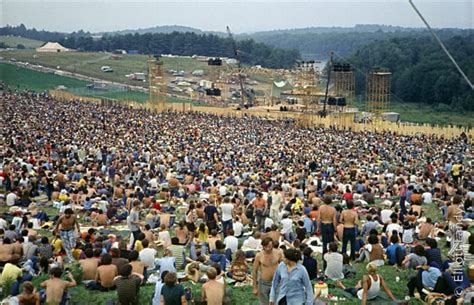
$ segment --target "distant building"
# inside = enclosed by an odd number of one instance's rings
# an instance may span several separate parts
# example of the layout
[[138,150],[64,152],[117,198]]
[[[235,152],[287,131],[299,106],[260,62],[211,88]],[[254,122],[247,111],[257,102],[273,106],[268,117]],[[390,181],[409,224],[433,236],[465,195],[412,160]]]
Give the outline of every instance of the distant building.
[[72,51],[69,49],[64,47],[58,43],[56,42],[48,42],[44,45],[36,49],[37,52],[65,52]]

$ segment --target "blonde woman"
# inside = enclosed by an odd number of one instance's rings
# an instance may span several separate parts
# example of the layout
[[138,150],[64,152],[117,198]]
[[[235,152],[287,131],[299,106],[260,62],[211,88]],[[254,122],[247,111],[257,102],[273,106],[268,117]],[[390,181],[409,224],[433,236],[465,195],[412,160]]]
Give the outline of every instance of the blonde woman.
[[382,287],[388,296],[395,302],[398,301],[392,293],[390,289],[386,284],[382,276],[377,274],[377,266],[374,262],[370,262],[366,267],[368,274],[363,276],[362,280],[358,282],[355,288],[350,288],[346,290],[359,298],[357,299],[362,300],[362,305],[366,305],[368,300],[373,300],[379,296],[380,291]]

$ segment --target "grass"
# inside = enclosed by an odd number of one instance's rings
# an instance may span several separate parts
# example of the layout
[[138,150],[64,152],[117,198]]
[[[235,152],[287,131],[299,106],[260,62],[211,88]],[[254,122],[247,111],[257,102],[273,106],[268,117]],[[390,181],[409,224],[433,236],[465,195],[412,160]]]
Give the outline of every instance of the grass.
[[[435,106],[418,103],[410,104],[404,103],[392,102],[386,112],[395,112],[400,113],[401,121],[406,122],[412,122],[422,124],[438,125],[443,126],[451,125],[464,126],[468,127],[469,126],[474,127],[474,112],[444,111],[437,110]],[[363,111],[367,110],[366,105],[361,101],[356,99],[350,104]]]
[[8,46],[12,48],[16,48],[18,44],[22,44],[23,45],[28,49],[32,49],[37,48],[43,45],[44,43],[43,41],[35,40],[21,37],[13,36],[0,36],[0,43],[2,42],[6,44]]
[[[45,73],[15,66],[10,64],[0,63],[0,81],[4,82],[11,90],[28,90],[41,91],[54,89],[61,85],[67,87],[66,91],[70,92],[78,96],[113,99],[120,100],[130,100],[142,103],[147,102],[149,95],[146,93],[134,91],[123,91],[119,90],[101,91],[90,90],[85,87],[89,82],[67,77],[55,75],[50,73]],[[178,103],[184,102],[182,99],[174,97],[166,97],[167,102]]]
[[22,90],[31,90],[40,91],[54,89],[60,85],[66,86],[68,88],[82,88],[86,86],[88,82],[71,78],[56,75],[52,74],[39,72],[23,68],[8,64],[0,63],[0,80],[10,87],[11,89]]
[[[75,52],[53,53],[38,53],[33,50],[17,50],[15,51],[2,52],[2,56],[6,59],[14,58],[19,61],[28,62],[31,64],[38,64],[46,67],[55,68],[59,66],[61,70],[72,72],[106,80],[146,87],[147,83],[131,80],[124,75],[138,72],[147,73],[147,55],[121,55],[123,59],[115,60],[110,58],[112,54],[101,52]],[[192,71],[197,69],[201,69],[205,71],[209,69],[206,62],[201,62],[195,59],[189,58],[180,58],[162,57],[165,70],[183,70],[187,72],[186,76],[189,76]],[[101,71],[101,66],[110,66],[114,71],[110,73],[105,73]],[[174,79],[170,74],[165,76]],[[37,58],[32,57],[37,54]]]

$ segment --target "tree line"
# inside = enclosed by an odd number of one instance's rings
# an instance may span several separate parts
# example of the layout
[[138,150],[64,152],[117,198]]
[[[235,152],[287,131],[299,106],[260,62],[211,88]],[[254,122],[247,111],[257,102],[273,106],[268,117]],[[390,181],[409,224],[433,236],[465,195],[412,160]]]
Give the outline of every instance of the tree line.
[[[351,33],[348,28],[345,32],[340,31],[336,28],[332,31],[323,32],[322,30],[315,32],[308,29],[306,33],[304,29],[256,33],[249,35],[244,35],[240,36],[250,39],[269,45],[276,48],[297,48],[305,59],[322,60],[326,60],[330,57],[329,53],[333,51],[342,56],[349,56],[358,49],[370,43],[378,41],[382,43],[391,39],[409,37],[430,37],[430,33],[423,29],[407,29],[403,30],[396,28],[390,31],[386,28],[381,28],[373,32],[368,31],[369,27],[365,32],[361,26],[353,28]],[[440,29],[435,31],[442,40],[457,36],[467,36],[473,33],[473,30],[453,29]]]
[[[474,93],[436,42],[430,37],[425,36],[421,37],[414,37],[394,38],[382,43],[374,42],[360,48],[347,60],[356,67],[356,92],[365,92],[366,73],[375,67],[386,68],[392,72],[392,93],[404,102],[411,103],[422,103],[432,105],[441,111],[450,110],[460,111],[465,110],[474,111]],[[462,68],[469,79],[474,82],[474,62],[472,58],[474,51],[474,34],[466,36],[454,36],[444,41],[445,45]]]
[[[27,29],[23,24],[17,27],[8,27],[0,28],[0,35],[13,35],[45,41],[57,41],[65,47],[85,51],[103,51],[126,50],[135,50],[141,54],[170,54],[188,56],[197,55],[234,58],[233,39],[219,37],[213,34],[199,34],[190,32],[156,33],[113,35],[104,35],[98,39],[94,39],[90,33],[80,31],[69,34],[41,31]],[[272,47],[262,43],[257,43],[252,38],[236,41],[237,47],[240,51],[241,60],[243,64],[252,65],[259,65],[269,68],[289,68],[294,66],[297,60],[301,58],[299,51],[292,49],[281,49]]]

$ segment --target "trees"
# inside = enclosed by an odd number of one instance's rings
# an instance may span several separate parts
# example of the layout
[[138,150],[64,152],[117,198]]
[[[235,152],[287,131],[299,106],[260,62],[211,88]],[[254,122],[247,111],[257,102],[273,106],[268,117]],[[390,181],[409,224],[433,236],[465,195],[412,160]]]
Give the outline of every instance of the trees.
[[[356,74],[357,84],[357,90],[362,93],[365,89],[365,74],[360,72],[366,72],[376,66],[389,68],[392,73],[392,92],[406,103],[424,103],[432,105],[450,105],[452,109],[474,110],[474,95],[472,91],[440,48],[434,41],[426,37],[409,37],[393,39],[382,43],[378,42],[369,44],[361,48],[348,60],[361,70]],[[470,79],[474,80],[474,65],[472,61],[474,34],[466,36],[456,36],[444,41],[449,50]]]

